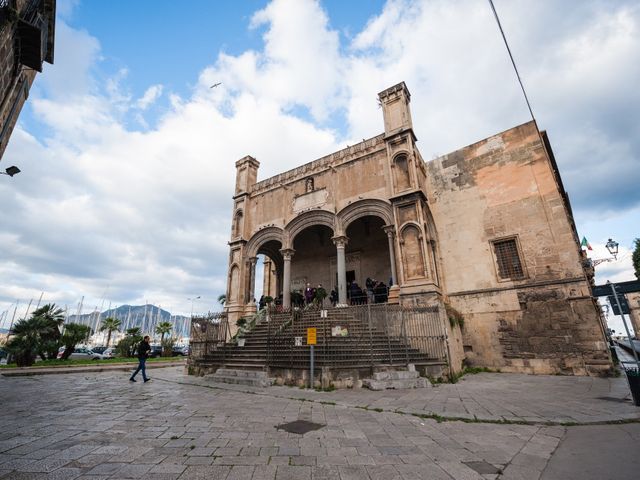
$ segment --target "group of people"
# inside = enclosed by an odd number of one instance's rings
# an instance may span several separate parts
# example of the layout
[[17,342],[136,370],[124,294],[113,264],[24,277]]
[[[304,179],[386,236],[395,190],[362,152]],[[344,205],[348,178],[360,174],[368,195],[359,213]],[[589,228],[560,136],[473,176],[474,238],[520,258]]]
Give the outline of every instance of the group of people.
[[[386,303],[388,299],[388,287],[384,282],[376,280],[372,278],[367,278],[365,282],[365,289],[362,289],[355,280],[348,283],[347,288],[347,303],[353,305],[380,303]],[[291,294],[291,306],[302,308],[309,305],[322,306],[327,295],[331,304],[334,308],[339,302],[339,296],[337,287],[334,287],[328,295],[322,284],[318,284],[317,287],[313,287],[311,283],[306,283],[304,290],[294,290]],[[258,305],[260,310],[266,307],[268,298],[262,295],[259,300]],[[277,307],[282,305],[282,294],[272,300],[274,304]]]
[[[362,289],[355,280],[351,282],[347,285],[347,299],[349,304],[355,305],[379,303],[385,303],[388,299],[388,289],[387,285],[380,281],[368,277],[365,282],[365,290]],[[330,300],[334,307],[339,301],[339,297],[337,288],[335,288],[331,291]]]

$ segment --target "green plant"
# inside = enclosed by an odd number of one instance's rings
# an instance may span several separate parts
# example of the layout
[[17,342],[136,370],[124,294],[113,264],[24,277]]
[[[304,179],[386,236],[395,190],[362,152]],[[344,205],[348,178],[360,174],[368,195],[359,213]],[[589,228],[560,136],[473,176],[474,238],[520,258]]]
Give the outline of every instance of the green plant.
[[119,356],[128,357],[133,357],[137,346],[142,340],[141,329],[138,327],[127,329],[125,337],[119,342],[116,348]]
[[445,310],[451,326],[453,329],[457,325],[462,329],[464,326],[464,317],[459,311],[449,304],[445,302]]
[[632,262],[635,274],[635,276],[640,280],[640,238],[636,238],[634,241],[634,250],[632,254]]
[[314,303],[321,305],[322,305],[324,300],[328,295],[326,291],[323,287],[320,286],[315,290]]

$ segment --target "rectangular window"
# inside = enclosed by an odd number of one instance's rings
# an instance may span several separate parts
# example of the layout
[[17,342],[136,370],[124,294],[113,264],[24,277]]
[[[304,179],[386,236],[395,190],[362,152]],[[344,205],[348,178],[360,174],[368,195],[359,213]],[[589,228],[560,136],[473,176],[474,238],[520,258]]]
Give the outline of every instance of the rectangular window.
[[515,238],[514,238],[504,240],[494,241],[493,244],[495,255],[498,267],[498,274],[501,280],[511,280],[524,278],[524,271],[518,250],[517,242]]

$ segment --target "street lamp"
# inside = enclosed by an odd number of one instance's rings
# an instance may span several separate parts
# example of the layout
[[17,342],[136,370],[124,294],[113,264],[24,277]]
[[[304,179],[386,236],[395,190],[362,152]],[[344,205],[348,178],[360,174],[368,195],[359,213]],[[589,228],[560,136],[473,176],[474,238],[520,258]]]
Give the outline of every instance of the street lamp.
[[17,174],[21,171],[18,167],[14,166],[11,166],[7,168],[6,167],[5,172],[0,172],[0,174],[8,175],[8,176],[12,177]]
[[614,258],[615,259],[617,259],[618,250],[619,244],[610,238],[609,237],[607,244],[605,245],[608,251]]
[[188,298],[187,300],[191,301],[191,317],[193,317],[193,315],[194,301],[201,298],[201,296],[199,296],[192,298]]

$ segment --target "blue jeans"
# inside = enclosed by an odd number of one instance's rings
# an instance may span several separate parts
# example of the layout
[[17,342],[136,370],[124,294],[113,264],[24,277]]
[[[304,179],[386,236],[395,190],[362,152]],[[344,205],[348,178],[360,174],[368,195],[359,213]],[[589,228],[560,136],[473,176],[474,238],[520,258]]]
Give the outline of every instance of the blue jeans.
[[138,367],[132,375],[130,379],[134,379],[138,372],[142,371],[142,376],[144,381],[148,380],[147,379],[145,368],[146,358],[139,358],[139,363]]

